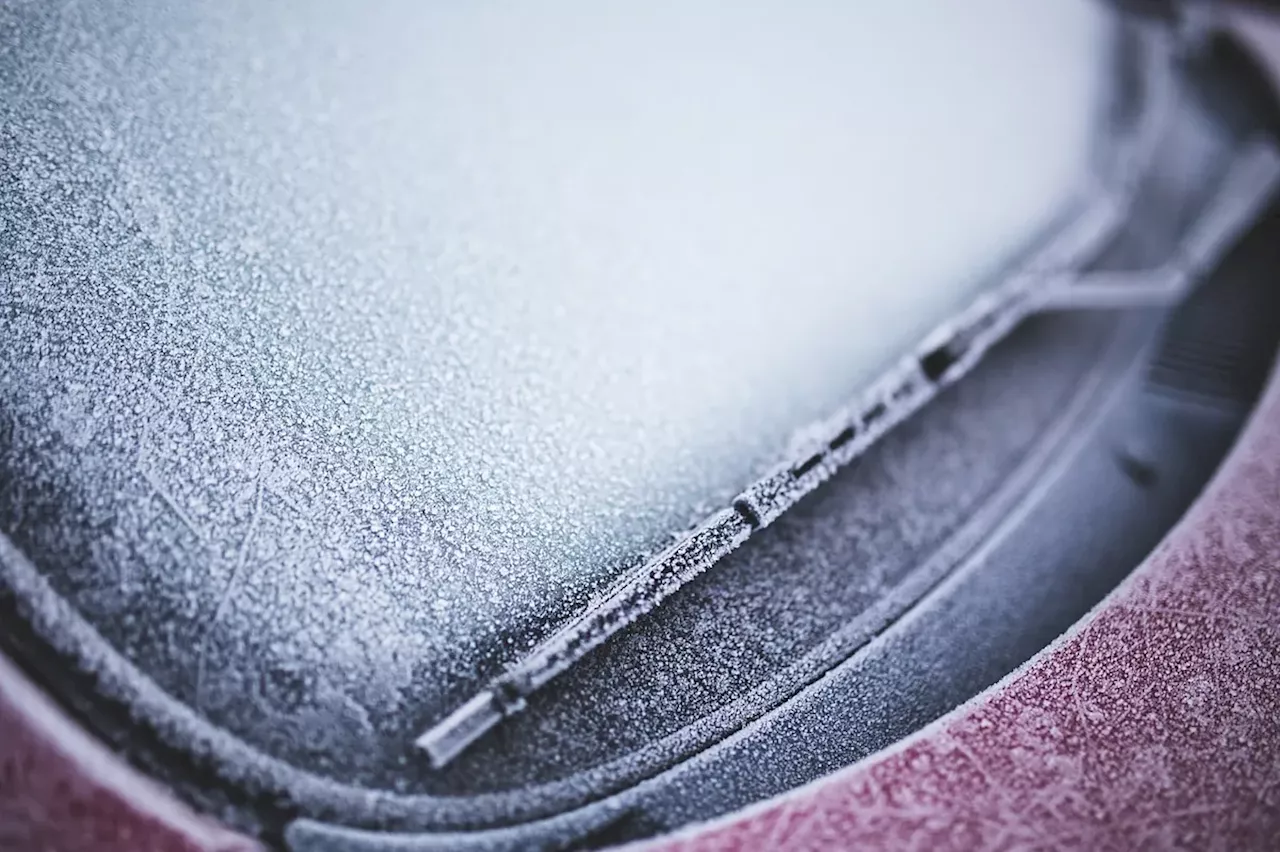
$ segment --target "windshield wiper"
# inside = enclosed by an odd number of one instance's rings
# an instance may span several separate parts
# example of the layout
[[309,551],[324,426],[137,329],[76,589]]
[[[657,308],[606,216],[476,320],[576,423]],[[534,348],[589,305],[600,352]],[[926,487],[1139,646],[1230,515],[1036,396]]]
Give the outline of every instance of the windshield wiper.
[[830,417],[803,430],[784,461],[662,553],[623,575],[611,588],[476,695],[415,740],[436,767],[444,766],[500,721],[524,708],[527,697],[628,625],[637,620],[770,523],[950,385],[969,372],[984,354],[1030,314],[1057,309],[1116,309],[1173,304],[1180,300],[1255,219],[1280,184],[1280,156],[1270,139],[1254,138],[1240,149],[1198,217],[1163,263],[1151,269],[1121,272],[1089,270],[1090,265],[1129,221],[1136,197],[1179,101],[1166,53],[1154,59],[1149,81],[1154,87],[1130,137],[1124,140],[1116,175],[1080,200],[1056,234],[966,309],[943,324],[869,388]]

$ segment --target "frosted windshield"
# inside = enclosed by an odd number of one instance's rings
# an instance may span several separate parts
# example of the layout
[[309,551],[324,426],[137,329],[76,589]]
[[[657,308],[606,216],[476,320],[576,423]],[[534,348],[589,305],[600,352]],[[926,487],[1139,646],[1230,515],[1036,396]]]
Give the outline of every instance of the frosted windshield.
[[[75,31],[101,33],[101,47],[27,75],[46,100],[9,101],[10,129],[38,155],[11,175],[42,236],[7,248],[15,269],[39,270],[45,294],[113,332],[50,360],[46,331],[9,329],[9,370],[33,388],[78,388],[126,437],[100,446],[101,464],[73,461],[87,483],[122,446],[200,549],[197,570],[164,569],[175,600],[217,601],[191,613],[212,631],[279,636],[284,646],[391,671],[468,671],[511,626],[550,623],[780,461],[793,432],[836,408],[978,290],[1060,210],[1083,176],[1107,38],[1104,9],[1087,2],[634,2],[237,3],[76,7]],[[139,523],[133,573],[171,563],[159,526]],[[122,576],[104,583],[114,602],[155,587]],[[63,174],[73,200],[29,188]],[[85,501],[108,505],[123,492],[105,483]]]

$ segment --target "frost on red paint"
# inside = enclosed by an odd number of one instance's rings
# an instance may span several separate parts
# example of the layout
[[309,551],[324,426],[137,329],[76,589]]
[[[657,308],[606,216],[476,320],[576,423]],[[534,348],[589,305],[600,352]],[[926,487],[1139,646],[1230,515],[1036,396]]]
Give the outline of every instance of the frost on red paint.
[[1134,575],[1082,624],[1006,681],[904,744],[740,816],[683,833],[650,847],[668,852],[746,850],[1083,848],[1092,849],[1280,849],[1280,380],[1275,380],[1241,443],[1202,500]]
[[142,777],[86,735],[45,697],[6,659],[0,655],[0,852],[243,852],[258,852],[257,844],[218,827],[189,811],[163,790]]

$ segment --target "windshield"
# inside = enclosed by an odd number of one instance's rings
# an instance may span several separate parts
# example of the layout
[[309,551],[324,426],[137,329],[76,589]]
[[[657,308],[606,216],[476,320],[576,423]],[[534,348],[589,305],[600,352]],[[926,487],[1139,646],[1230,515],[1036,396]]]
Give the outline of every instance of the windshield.
[[[838,407],[973,295],[1058,214],[1084,175],[1107,36],[1102,10],[1087,2],[852,3],[564,3],[273,5],[251,2],[76,10],[78,31],[99,33],[35,74],[4,72],[14,163],[3,179],[13,218],[2,239],[5,265],[54,316],[5,315],[8,388],[29,422],[69,437],[43,464],[62,470],[84,502],[118,509],[116,551],[105,552],[88,606],[108,634],[130,630],[111,614],[170,596],[197,638],[187,648],[123,641],[135,654],[188,655],[206,667],[220,635],[253,635],[264,648],[406,682],[425,667],[441,684],[511,656],[499,640],[530,625],[542,629],[735,494],[781,458],[793,433]],[[205,702],[199,677],[170,684]],[[155,524],[148,512],[170,516],[173,533]]]

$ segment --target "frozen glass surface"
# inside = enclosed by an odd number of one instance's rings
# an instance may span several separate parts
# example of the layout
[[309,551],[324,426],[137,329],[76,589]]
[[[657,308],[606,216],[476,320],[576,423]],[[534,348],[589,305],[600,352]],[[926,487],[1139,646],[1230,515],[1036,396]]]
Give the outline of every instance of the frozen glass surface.
[[[6,391],[28,424],[74,435],[41,462],[67,473],[84,502],[116,511],[129,558],[103,551],[96,581],[61,580],[135,654],[191,655],[200,669],[233,665],[237,636],[253,636],[257,654],[306,659],[344,673],[376,671],[393,688],[425,673],[443,683],[514,654],[497,636],[531,636],[778,462],[792,432],[833,410],[968,299],[1059,210],[1083,174],[1107,36],[1102,9],[1084,1],[833,2],[243,3],[11,8],[7,24],[22,36],[4,60],[10,223],[2,235],[6,298],[38,302],[57,316],[5,313]],[[106,614],[151,604],[157,595],[200,602],[173,615],[192,624],[192,643],[151,649]],[[169,527],[146,520],[142,507],[177,518]],[[86,410],[106,425],[83,432]]]

